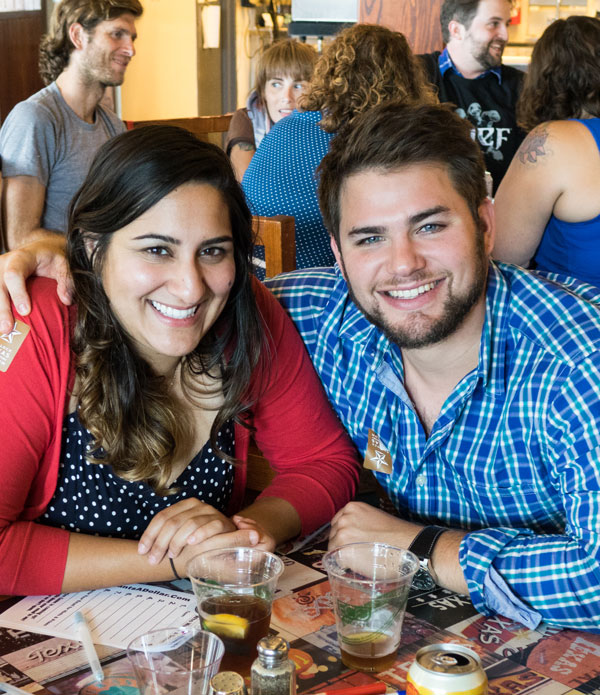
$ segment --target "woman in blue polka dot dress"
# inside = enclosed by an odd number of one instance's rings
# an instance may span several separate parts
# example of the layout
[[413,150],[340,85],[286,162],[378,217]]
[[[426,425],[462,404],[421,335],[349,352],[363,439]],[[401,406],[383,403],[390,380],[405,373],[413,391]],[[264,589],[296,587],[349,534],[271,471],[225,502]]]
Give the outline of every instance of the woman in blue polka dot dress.
[[334,263],[328,235],[319,210],[317,192],[317,168],[329,148],[329,143],[342,126],[352,122],[356,116],[384,101],[393,99],[407,104],[436,103],[436,98],[403,34],[378,25],[356,24],[341,31],[317,62],[308,90],[299,99],[300,109],[275,124],[265,136],[250,162],[242,183],[251,212],[258,215],[291,215],[296,219],[296,268],[328,266]]
[[[198,552],[217,547],[242,545],[273,549],[279,541],[316,529],[352,498],[358,476],[354,450],[329,406],[299,336],[281,306],[249,273],[252,250],[250,213],[225,153],[178,128],[155,126],[122,134],[101,148],[71,208],[67,253],[74,284],[74,306],[66,307],[57,299],[55,282],[38,277],[29,285],[34,309],[27,317],[17,314],[14,328],[0,343],[3,446],[0,451],[0,594],[38,594],[80,590],[137,581],[166,580],[185,573],[186,562]],[[277,475],[253,503],[243,509],[249,436],[251,432]]]

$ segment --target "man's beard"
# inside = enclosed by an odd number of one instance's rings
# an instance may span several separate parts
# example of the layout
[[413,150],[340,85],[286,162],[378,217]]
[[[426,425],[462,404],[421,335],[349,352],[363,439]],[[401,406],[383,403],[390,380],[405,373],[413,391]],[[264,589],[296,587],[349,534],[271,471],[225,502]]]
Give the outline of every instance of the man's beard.
[[98,83],[103,87],[115,87],[123,84],[125,71],[119,71],[111,67],[109,59],[109,65],[103,64],[106,61],[101,61],[97,59],[89,61],[83,65],[82,74],[84,81],[88,84]]
[[502,63],[502,51],[498,57],[490,52],[490,48],[493,42],[489,42],[488,44],[482,45],[479,51],[473,56],[485,70],[500,66]]
[[[415,315],[414,326],[399,327],[390,325],[383,316],[378,306],[372,311],[367,310],[358,300],[349,281],[347,281],[350,297],[369,322],[375,325],[393,343],[404,349],[420,349],[437,343],[447,338],[457,330],[484,293],[487,277],[488,260],[484,250],[482,233],[477,236],[477,247],[475,251],[475,276],[471,285],[462,295],[453,295],[450,287],[448,296],[445,301],[442,316],[436,320],[419,320],[419,311]],[[425,321],[429,322],[429,326],[419,328],[419,323],[423,324]],[[344,268],[344,274],[348,277]]]

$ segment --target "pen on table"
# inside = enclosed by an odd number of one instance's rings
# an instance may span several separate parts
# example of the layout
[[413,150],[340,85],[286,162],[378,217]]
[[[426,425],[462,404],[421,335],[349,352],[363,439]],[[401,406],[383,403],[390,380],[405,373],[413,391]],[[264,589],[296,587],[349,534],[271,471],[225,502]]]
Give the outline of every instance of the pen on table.
[[103,671],[97,654],[94,645],[87,621],[81,611],[77,611],[74,616],[78,639],[82,642],[86,656],[94,676],[97,681],[102,681],[104,677]]
[[0,682],[0,692],[8,693],[10,695],[30,695],[32,694],[22,689],[4,682]]
[[386,693],[389,695],[405,695],[405,691],[393,691],[389,693],[387,690],[388,686],[383,682],[378,682],[365,685],[332,689],[313,694],[316,695],[380,695]]

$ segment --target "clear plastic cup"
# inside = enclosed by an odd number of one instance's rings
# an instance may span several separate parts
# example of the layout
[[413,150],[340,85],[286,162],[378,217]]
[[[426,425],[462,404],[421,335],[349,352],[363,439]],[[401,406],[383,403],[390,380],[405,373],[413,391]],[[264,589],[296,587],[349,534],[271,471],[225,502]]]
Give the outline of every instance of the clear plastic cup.
[[208,695],[211,678],[218,672],[224,652],[223,642],[215,635],[195,627],[175,627],[153,631],[137,637],[128,645],[127,655],[134,669],[139,689],[141,695],[164,695],[168,693],[191,695]]
[[257,655],[256,645],[269,631],[272,603],[277,581],[284,568],[283,562],[274,554],[254,548],[239,547],[209,551],[198,555],[188,563],[186,570],[191,581],[198,604],[198,611],[203,629],[217,634],[225,643],[225,654],[222,665],[223,670],[232,670],[245,675],[249,675],[251,665]]
[[381,543],[352,543],[325,553],[323,560],[323,565],[328,574],[334,608],[338,638],[343,663],[349,668],[367,672],[380,672],[389,669],[396,660],[396,655],[401,639],[402,626],[407,600],[413,577],[419,567],[418,557],[406,550]]

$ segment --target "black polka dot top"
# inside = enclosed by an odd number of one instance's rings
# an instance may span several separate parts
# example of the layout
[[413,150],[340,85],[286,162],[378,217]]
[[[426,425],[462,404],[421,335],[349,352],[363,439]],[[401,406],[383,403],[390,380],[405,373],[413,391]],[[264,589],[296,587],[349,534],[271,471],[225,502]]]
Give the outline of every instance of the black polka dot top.
[[[220,459],[208,441],[172,485],[180,490],[175,495],[158,496],[147,483],[126,481],[114,474],[110,465],[86,462],[85,456],[91,445],[92,437],[89,431],[83,428],[76,413],[72,413],[65,418],[57,487],[46,511],[37,521],[41,523],[76,532],[104,536],[125,538],[137,540],[157,512],[185,498],[194,497],[225,513],[232,493],[234,476],[233,465]],[[234,440],[233,423],[227,423],[218,434],[217,441],[220,449],[230,456],[234,456]]]

